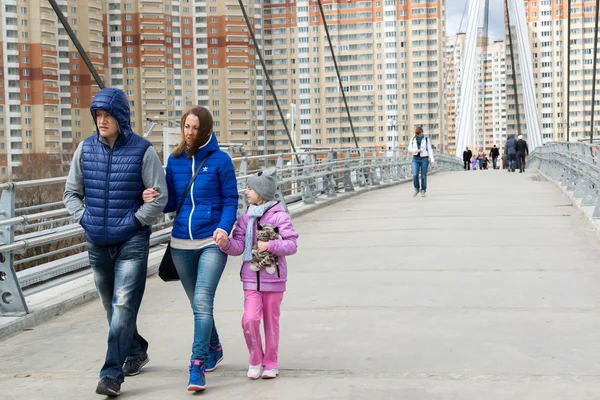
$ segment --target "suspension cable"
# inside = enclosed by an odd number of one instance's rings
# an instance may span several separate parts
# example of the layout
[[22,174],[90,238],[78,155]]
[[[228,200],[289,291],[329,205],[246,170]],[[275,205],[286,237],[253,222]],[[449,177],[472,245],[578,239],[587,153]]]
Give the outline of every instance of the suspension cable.
[[506,0],[506,5],[507,23],[509,34],[509,46],[511,50],[511,64],[513,83],[513,90],[515,99],[516,111],[517,127],[518,135],[522,135],[521,134],[520,111],[517,88],[516,72],[514,56],[514,50],[512,38],[512,32],[510,22],[510,12],[508,4],[510,0]]
[[332,43],[328,27],[326,20],[324,11],[321,0],[318,0],[319,9],[324,26],[330,49],[336,72],[338,79],[339,84],[343,99],[347,113],[350,125],[356,148],[360,148],[359,147],[352,120],[346,97],[342,82],[341,77]]
[[[263,58],[262,53],[255,36],[254,31],[247,14],[246,9],[244,5],[241,0],[238,0],[241,9],[255,48],[260,61],[261,65],[275,102],[281,119],[290,142],[290,145],[295,156],[297,162],[300,163],[300,159],[296,153],[296,149],[289,130],[282,110],[279,103],[275,90],[273,86],[265,63]],[[265,105],[266,108],[266,102]]]
[[105,85],[94,67],[82,46],[69,24],[68,21],[60,9],[58,5],[55,0],[48,0],[58,18],[62,24],[70,38],[73,43],[84,61],[88,69],[94,78],[96,82],[100,89],[104,89]]
[[[595,9],[595,20],[594,39],[593,62],[593,78],[592,91],[591,118],[591,122],[590,143],[593,143],[594,132],[595,110],[596,83],[596,69],[597,61],[598,53],[597,55],[598,47],[598,32],[599,22],[600,0],[596,0]],[[571,4],[569,4],[570,9]]]
[[571,35],[571,5],[569,0],[568,4],[567,35],[567,95],[566,118],[567,131],[566,134],[566,141],[569,142],[570,138],[570,81],[571,83],[570,74],[571,65],[570,67],[571,55],[570,47]]
[[483,90],[481,102],[481,122],[483,137],[483,146],[486,151],[485,147],[486,125],[485,112],[486,88],[487,78],[486,71],[486,67],[488,44],[488,40],[489,6],[489,0],[485,0],[484,12],[484,16],[483,27],[481,36],[483,47],[481,55],[482,59],[482,69],[481,69],[483,77]]

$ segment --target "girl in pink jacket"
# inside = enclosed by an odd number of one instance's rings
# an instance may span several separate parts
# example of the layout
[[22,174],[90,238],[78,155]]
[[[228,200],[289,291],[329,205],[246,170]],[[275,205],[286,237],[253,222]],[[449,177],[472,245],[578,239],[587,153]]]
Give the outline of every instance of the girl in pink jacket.
[[[247,375],[250,379],[267,379],[276,378],[278,374],[278,356],[280,307],[286,287],[287,275],[287,267],[286,256],[296,254],[298,235],[293,228],[290,217],[279,202],[274,201],[277,187],[276,169],[272,168],[257,173],[249,177],[246,196],[249,207],[247,211],[239,217],[231,238],[222,238],[216,243],[224,253],[236,256],[243,255],[243,262],[240,274],[244,291],[244,314],[242,320],[243,331],[250,355],[249,360],[250,365]],[[257,241],[257,229],[272,229],[277,230],[278,238],[268,241]],[[269,255],[273,256],[274,266],[260,268],[257,260]],[[265,350],[263,353],[260,324],[262,318],[264,322],[265,340]]]

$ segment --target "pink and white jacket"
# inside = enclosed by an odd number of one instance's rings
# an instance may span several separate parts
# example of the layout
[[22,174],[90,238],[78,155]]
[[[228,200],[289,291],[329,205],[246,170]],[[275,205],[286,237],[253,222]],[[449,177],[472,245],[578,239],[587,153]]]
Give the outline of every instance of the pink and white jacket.
[[[283,292],[286,288],[287,274],[288,276],[286,256],[295,254],[297,250],[297,239],[299,235],[294,229],[290,217],[280,203],[277,203],[267,210],[262,217],[258,218],[261,225],[265,225],[269,224],[278,228],[281,239],[269,241],[268,252],[278,257],[278,262],[277,271],[273,274],[268,274],[264,268],[257,272],[250,270],[251,261],[247,261],[243,262],[240,274],[244,290],[252,290],[270,292]],[[246,229],[249,219],[248,213],[244,213],[238,220],[227,247],[220,249],[228,255],[237,256],[242,255],[244,251]],[[256,244],[257,221],[255,220],[253,230],[253,244]]]

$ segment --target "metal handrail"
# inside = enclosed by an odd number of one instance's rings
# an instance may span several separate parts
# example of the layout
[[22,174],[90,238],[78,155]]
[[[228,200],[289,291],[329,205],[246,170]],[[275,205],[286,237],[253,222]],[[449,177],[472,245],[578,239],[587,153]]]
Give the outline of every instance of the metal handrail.
[[577,142],[573,143],[559,142],[553,142],[537,148],[529,155],[527,162],[561,187],[565,187],[567,192],[572,191],[573,199],[581,199],[580,206],[594,207],[591,218],[600,219],[600,159],[597,152],[597,145],[592,143]]
[[[249,164],[254,160],[261,160],[263,166],[274,164],[278,169],[278,198],[285,207],[300,200],[309,205],[319,196],[335,197],[342,191],[354,191],[359,187],[375,186],[380,184],[404,181],[411,176],[410,166],[411,158],[404,150],[386,151],[374,149],[356,149],[320,150],[296,153],[300,162],[290,153],[237,157],[232,159],[237,167],[236,176],[240,205],[239,214],[247,208],[246,199],[242,194],[246,187],[246,181],[250,175]],[[81,252],[59,260],[33,266],[18,273],[14,272],[14,266],[37,262],[49,256],[53,257],[85,250],[86,243],[69,242],[61,249],[50,249],[42,254],[37,254],[15,261],[14,254],[24,253],[33,248],[79,237],[85,232],[72,218],[59,201],[15,209],[18,189],[64,183],[66,177],[39,180],[0,184],[2,195],[0,199],[0,271],[9,271],[11,275],[7,280],[0,280],[0,296],[4,291],[20,298],[21,312],[28,312],[21,288],[47,281],[88,267],[87,257],[83,257]],[[166,242],[170,236],[172,221],[168,215],[163,220],[153,225],[154,231],[150,239],[151,245],[155,246]],[[462,162],[453,156],[438,155],[438,162],[432,172],[462,169]],[[8,309],[0,300],[0,315],[8,315],[19,308]],[[61,207],[53,210],[27,214],[26,211],[36,211],[48,207]],[[25,231],[16,237],[16,231]],[[15,217],[15,212],[25,213]]]

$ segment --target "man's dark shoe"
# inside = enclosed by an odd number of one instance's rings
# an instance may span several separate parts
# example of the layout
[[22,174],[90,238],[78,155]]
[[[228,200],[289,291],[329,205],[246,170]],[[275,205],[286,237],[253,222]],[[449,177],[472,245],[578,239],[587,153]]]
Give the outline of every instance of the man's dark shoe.
[[139,374],[143,366],[144,366],[149,362],[149,358],[147,354],[142,355],[137,357],[128,357],[125,362],[123,368],[123,374],[126,376],[134,376]]
[[118,397],[121,393],[120,389],[121,385],[115,379],[108,377],[103,377],[99,382],[96,389],[96,393],[102,395],[113,397]]

